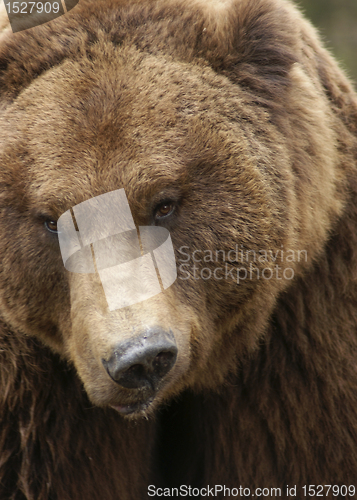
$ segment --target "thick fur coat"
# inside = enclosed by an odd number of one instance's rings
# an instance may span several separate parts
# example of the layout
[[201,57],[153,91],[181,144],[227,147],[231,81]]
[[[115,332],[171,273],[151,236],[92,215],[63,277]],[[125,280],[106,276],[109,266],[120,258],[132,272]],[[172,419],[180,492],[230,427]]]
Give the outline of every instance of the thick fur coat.
[[[287,498],[286,485],[296,485],[301,498],[304,484],[357,485],[357,171],[357,98],[349,81],[321,43],[315,31],[290,2],[283,0],[171,1],[82,0],[70,13],[47,24],[13,35],[3,19],[0,46],[0,498],[6,500],[130,500],[146,498],[149,484],[161,487],[223,485],[229,488],[282,488],[281,498]],[[178,266],[178,279],[166,292],[125,309],[109,313],[98,276],[72,273],[64,268],[56,236],[47,226],[80,202],[124,187],[136,226],[164,226],[170,231]],[[132,342],[141,331],[156,326],[173,333],[178,350],[176,363],[155,393],[123,388],[109,377],[101,362],[118,342]],[[160,206],[170,206],[169,215],[160,216]],[[247,253],[226,257],[237,249]]]

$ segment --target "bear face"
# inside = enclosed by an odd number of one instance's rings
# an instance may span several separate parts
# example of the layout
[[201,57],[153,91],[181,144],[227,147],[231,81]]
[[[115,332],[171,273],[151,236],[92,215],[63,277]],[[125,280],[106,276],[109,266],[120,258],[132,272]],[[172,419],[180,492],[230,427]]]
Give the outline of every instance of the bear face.
[[[13,62],[2,73],[3,105],[0,134],[0,224],[1,228],[0,299],[1,314],[10,327],[28,335],[34,335],[74,365],[92,402],[99,406],[112,406],[124,415],[137,416],[151,412],[163,401],[188,388],[217,387],[245,353],[256,348],[280,293],[291,284],[291,279],[304,273],[324,246],[332,226],[344,206],[343,179],[336,149],[334,118],[317,82],[313,83],[302,60],[286,57],[283,36],[270,55],[276,59],[275,72],[260,77],[262,90],[256,90],[257,83],[238,82],[237,70],[238,46],[232,48],[227,63],[223,55],[232,42],[221,17],[215,22],[205,10],[191,12],[192,19],[201,19],[185,35],[176,29],[184,17],[181,4],[176,6],[180,22],[172,15],[165,17],[165,6],[133,10],[123,4],[121,21],[109,35],[90,18],[91,10],[85,1],[80,10],[69,17],[70,44],[61,30],[66,20],[59,21],[55,47],[48,42],[47,69],[36,52],[52,28],[45,26],[21,35],[21,50],[10,40],[3,44],[2,60],[25,48],[38,62],[38,68],[21,69]],[[143,302],[110,313],[98,274],[71,273],[64,268],[54,224],[62,214],[84,201],[124,188],[136,226],[161,226],[169,229],[178,265],[178,278],[170,288]],[[109,361],[123,346],[135,344],[158,330],[174,337],[175,362],[157,384],[126,387],[118,383],[107,368]],[[260,32],[265,33],[266,11],[247,9],[245,1],[224,5],[236,33],[250,25],[246,43],[254,44],[254,15],[260,11]],[[274,256],[284,248],[292,252],[306,251],[307,260],[280,261],[278,273]],[[261,61],[253,50],[248,50],[240,70],[254,75]],[[237,248],[252,252],[245,260],[226,257]],[[278,104],[267,89],[273,80],[281,92]],[[200,53],[192,54],[193,36],[200,37]],[[207,268],[212,279],[203,279],[202,268]],[[262,279],[263,269],[269,269],[268,279]],[[169,214],[159,212],[163,206],[169,207]],[[74,47],[65,52],[60,43]],[[210,253],[218,258],[202,260]],[[139,38],[134,24],[141,25]],[[282,10],[289,20],[288,7]],[[273,9],[283,8],[277,1]]]

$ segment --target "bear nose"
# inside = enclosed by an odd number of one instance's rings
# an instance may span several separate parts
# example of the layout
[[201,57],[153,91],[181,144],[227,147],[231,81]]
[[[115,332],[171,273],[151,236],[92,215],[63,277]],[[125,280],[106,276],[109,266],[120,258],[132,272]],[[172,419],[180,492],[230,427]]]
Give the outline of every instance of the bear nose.
[[103,359],[102,362],[107,372],[112,379],[124,388],[136,389],[145,387],[149,387],[156,391],[160,381],[172,368],[176,362],[177,354],[177,346],[173,335],[171,331],[167,332],[161,328],[149,329],[144,335],[123,344],[117,346],[108,360]]

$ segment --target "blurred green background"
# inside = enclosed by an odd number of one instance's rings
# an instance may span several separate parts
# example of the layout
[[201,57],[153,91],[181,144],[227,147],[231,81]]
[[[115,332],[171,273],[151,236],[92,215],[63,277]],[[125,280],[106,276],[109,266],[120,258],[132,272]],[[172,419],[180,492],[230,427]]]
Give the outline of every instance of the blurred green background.
[[357,76],[357,0],[294,0],[300,6],[305,14],[319,30],[325,43],[335,56],[349,75],[354,80],[356,88]]

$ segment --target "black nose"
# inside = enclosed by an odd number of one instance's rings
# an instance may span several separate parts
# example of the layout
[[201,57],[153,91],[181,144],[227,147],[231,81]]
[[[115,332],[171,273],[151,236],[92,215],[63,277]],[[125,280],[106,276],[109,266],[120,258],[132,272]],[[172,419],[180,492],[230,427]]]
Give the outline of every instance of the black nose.
[[177,355],[177,346],[172,332],[167,332],[160,328],[155,328],[147,331],[141,336],[117,346],[108,360],[103,359],[102,362],[110,377],[121,386],[134,389],[148,387],[156,390],[161,379],[171,370],[175,363]]

